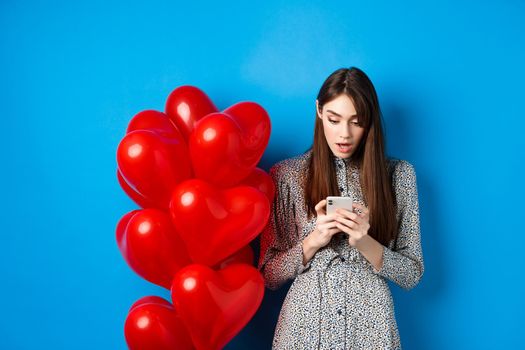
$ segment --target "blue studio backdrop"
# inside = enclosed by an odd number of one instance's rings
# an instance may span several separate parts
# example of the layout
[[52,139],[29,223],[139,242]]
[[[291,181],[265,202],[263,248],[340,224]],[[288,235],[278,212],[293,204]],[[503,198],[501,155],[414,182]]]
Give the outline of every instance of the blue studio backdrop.
[[[392,284],[398,324],[404,349],[523,349],[524,335],[521,329],[524,307],[522,248],[525,243],[522,221],[524,189],[523,182],[523,92],[525,52],[525,4],[519,0],[485,1],[269,1],[259,4],[248,2],[15,1],[7,0],[0,4],[0,78],[2,172],[0,288],[0,349],[126,349],[123,327],[129,307],[142,296],[156,295],[169,299],[169,292],[140,278],[127,266],[115,243],[115,225],[123,214],[138,207],[123,193],[116,179],[116,149],[130,119],[142,109],[163,110],[166,97],[177,86],[194,85],[204,90],[221,110],[241,100],[261,103],[272,119],[272,135],[260,166],[267,171],[276,161],[302,153],[312,142],[315,98],[323,80],[336,68],[356,66],[364,70],[375,84],[382,107],[389,155],[410,161],[416,169],[420,206],[422,240],[426,271],[418,287],[407,292]],[[226,349],[269,349],[278,313],[288,286],[276,292],[266,291],[265,299],[251,322],[227,345]]]

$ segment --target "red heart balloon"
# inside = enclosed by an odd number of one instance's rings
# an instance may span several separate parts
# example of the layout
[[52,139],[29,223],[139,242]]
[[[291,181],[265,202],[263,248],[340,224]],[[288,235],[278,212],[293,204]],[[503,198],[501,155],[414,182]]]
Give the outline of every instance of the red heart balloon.
[[268,143],[271,129],[269,116],[261,106],[252,102],[242,102],[228,108],[222,113],[212,113],[199,120],[190,136],[189,145],[191,160],[196,177],[207,181],[217,186],[230,187],[237,184],[251,173],[261,158]]
[[[134,116],[128,124],[127,133],[138,130],[149,130],[160,136],[166,138],[165,142],[179,142],[184,139],[180,132],[166,114],[153,110],[146,110],[140,112]],[[133,189],[126,181],[119,170],[117,173],[119,183],[128,196],[140,206],[143,208],[155,207],[155,204]]]
[[149,296],[140,299],[131,307],[124,325],[125,336],[129,349],[134,350],[155,350],[188,349],[194,349],[191,339],[187,330],[179,315],[173,306],[166,300],[162,298],[154,296]]
[[233,264],[242,263],[250,265],[253,265],[254,257],[253,250],[249,244],[244,247],[230,256],[218,263],[213,268],[217,270],[222,269],[228,266]]
[[[143,209],[135,212],[129,219],[123,236],[118,241],[121,252],[131,268],[139,275],[145,279],[153,283],[164,287],[170,289],[173,277],[178,270],[191,263],[190,259],[183,242],[179,235],[173,226],[168,215],[161,211],[156,209]],[[126,219],[130,213],[123,217],[122,222]]]
[[180,142],[186,143],[184,137],[173,122],[167,115],[161,112],[153,110],[146,110],[138,113],[134,116],[128,124],[127,133],[137,130],[148,130],[154,132],[159,135],[169,139],[176,140]]
[[255,168],[250,174],[250,175],[241,181],[240,185],[244,185],[251,186],[255,188],[264,193],[267,197],[270,203],[272,203],[274,198],[275,192],[275,186],[272,179],[270,175],[263,170],[259,168]]
[[183,182],[174,189],[170,206],[171,217],[174,224],[184,241],[190,256],[194,262],[212,266],[245,246],[259,234],[265,226],[269,216],[270,205],[265,195],[252,187],[242,186],[223,190],[217,189],[204,181],[197,179],[192,179]]
[[168,97],[165,109],[166,113],[182,133],[186,141],[194,128],[195,123],[208,114],[213,113],[218,111],[214,104],[204,92],[198,88],[193,86],[181,86],[172,91]]
[[137,307],[147,304],[149,304],[153,303],[161,305],[170,306],[172,307],[172,304],[167,300],[163,298],[156,296],[145,296],[147,297],[143,297],[134,303],[133,303],[129,310],[129,312],[130,312]]
[[155,207],[155,203],[151,202],[146,198],[139,193],[136,192],[126,181],[122,176],[117,166],[117,175],[118,181],[121,187],[128,196],[138,205],[143,208],[150,208]]
[[189,332],[197,349],[221,349],[249,322],[259,307],[264,295],[264,281],[258,270],[251,266],[243,264],[236,264],[230,265],[222,270],[216,271],[203,265],[194,264],[186,267],[178,272],[173,281],[171,292],[173,302]]
[[182,140],[164,137],[148,130],[135,130],[124,136],[117,149],[117,162],[122,176],[132,189],[160,209],[168,208],[171,192],[176,184],[191,177],[192,173],[186,145]]
[[129,266],[134,270],[133,261],[128,260],[127,255],[128,257],[128,252],[125,231],[130,219],[139,211],[137,210],[132,210],[124,215],[119,221],[116,227],[116,239],[118,247],[125,259]]
[[268,114],[262,106],[254,102],[239,102],[229,107],[223,111],[223,113],[229,115],[239,126],[243,133],[243,144],[246,149],[245,152],[244,157],[254,157],[250,160],[256,165],[262,155],[260,151],[265,149],[268,143],[271,131],[271,122]]

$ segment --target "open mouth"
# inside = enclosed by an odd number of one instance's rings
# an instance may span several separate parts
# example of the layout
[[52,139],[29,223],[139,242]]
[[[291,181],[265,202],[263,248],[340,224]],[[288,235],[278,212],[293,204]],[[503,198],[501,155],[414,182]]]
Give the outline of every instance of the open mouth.
[[347,143],[338,143],[336,144],[338,147],[339,151],[343,153],[347,153],[351,150],[352,146],[351,144]]

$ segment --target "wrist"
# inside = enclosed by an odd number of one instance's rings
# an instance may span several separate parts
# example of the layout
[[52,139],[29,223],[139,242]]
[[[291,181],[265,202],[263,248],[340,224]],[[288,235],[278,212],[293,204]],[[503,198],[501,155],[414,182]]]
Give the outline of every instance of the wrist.
[[387,249],[384,246],[372,237],[368,236],[365,236],[356,247],[361,254],[366,258],[375,269],[376,273],[382,269],[384,249]]
[[312,251],[314,252],[321,248],[321,247],[316,244],[316,241],[315,236],[319,235],[319,232],[316,227],[305,239],[306,247],[307,249]]
[[313,246],[311,240],[311,235],[308,235],[303,241],[303,251],[306,253],[310,252],[313,248]]
[[304,239],[302,243],[303,257],[303,265],[307,265],[306,264],[315,254],[318,249],[312,244],[311,240],[311,236],[309,235]]
[[376,242],[373,238],[367,235],[363,237],[362,237],[356,245],[355,248],[362,253],[365,253],[369,251],[373,248],[373,243]]

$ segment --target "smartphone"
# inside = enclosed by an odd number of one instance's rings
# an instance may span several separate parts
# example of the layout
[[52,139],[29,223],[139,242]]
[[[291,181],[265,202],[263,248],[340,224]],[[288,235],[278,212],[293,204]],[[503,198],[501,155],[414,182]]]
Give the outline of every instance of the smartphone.
[[336,209],[341,208],[346,209],[352,212],[353,212],[353,208],[352,206],[353,202],[353,198],[351,197],[333,196],[329,196],[326,198],[327,202],[326,209],[326,213],[329,214],[335,213]]

